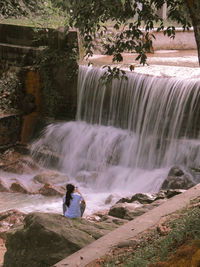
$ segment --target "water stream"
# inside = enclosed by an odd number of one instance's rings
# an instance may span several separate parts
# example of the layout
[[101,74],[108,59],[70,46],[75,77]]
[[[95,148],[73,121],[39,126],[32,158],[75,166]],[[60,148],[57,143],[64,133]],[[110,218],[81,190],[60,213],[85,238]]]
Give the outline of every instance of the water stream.
[[[112,84],[107,85],[99,79],[105,70],[103,69],[80,66],[79,70],[78,91],[78,108],[76,121],[50,124],[44,131],[42,136],[32,144],[33,154],[47,150],[60,157],[56,166],[57,170],[67,175],[73,183],[78,184],[87,201],[87,209],[86,214],[109,207],[105,202],[106,198],[112,194],[113,200],[110,205],[118,198],[131,195],[138,192],[158,192],[171,167],[177,165],[186,170],[200,166],[200,83],[198,79],[159,77],[127,72],[128,80],[114,80]],[[44,211],[61,212],[61,199],[51,199],[48,206],[44,199],[37,205],[37,200],[33,200],[35,205],[29,205],[28,210],[38,209]],[[48,158],[44,157],[40,163],[44,166],[48,166]]]

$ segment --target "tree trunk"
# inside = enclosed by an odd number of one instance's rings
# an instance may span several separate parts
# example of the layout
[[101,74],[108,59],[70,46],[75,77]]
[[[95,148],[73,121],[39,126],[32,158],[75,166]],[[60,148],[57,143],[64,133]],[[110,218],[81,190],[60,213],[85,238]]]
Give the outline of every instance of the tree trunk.
[[195,37],[197,45],[198,57],[199,63],[199,67],[200,65],[200,21],[198,25],[193,25]]
[[200,11],[200,1],[198,0],[185,0],[186,5],[187,5],[192,22],[194,30],[195,38],[197,46],[198,55],[199,67],[200,65],[200,15],[199,17]]

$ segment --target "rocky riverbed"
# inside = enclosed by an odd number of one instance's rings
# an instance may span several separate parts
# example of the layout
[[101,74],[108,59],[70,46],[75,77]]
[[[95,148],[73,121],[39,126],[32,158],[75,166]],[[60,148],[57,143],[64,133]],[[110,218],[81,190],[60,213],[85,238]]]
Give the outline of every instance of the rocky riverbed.
[[[50,266],[104,235],[123,224],[141,215],[159,205],[175,195],[183,192],[195,184],[191,178],[191,174],[187,173],[178,166],[174,166],[169,172],[168,176],[163,183],[159,193],[138,193],[128,197],[126,196],[115,201],[115,196],[111,194],[105,201],[107,203],[113,203],[108,208],[102,207],[102,210],[86,216],[84,218],[72,220],[66,218],[59,213],[39,212],[31,212],[25,213],[14,208],[0,212],[0,247],[1,263],[3,263],[3,256],[5,254],[3,267],[13,266],[17,261],[18,266],[24,266],[31,265],[36,267],[41,266]],[[26,149],[10,149],[1,154],[0,159],[0,167],[4,176],[0,180],[0,194],[10,194],[10,198],[18,196],[42,196],[48,199],[52,197],[57,197],[61,198],[65,193],[65,188],[60,184],[69,180],[65,175],[53,170],[46,170],[42,168],[35,162],[31,158],[28,154]],[[31,183],[24,183],[17,179],[9,179],[9,174],[14,174],[19,177],[25,173],[34,173],[37,169],[37,174],[32,177]],[[198,168],[195,173],[199,174]]]

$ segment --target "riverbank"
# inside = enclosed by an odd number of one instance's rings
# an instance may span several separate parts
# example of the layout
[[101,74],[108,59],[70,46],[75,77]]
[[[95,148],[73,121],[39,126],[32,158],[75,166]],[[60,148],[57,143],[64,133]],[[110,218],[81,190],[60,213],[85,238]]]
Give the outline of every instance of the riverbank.
[[[73,254],[67,258],[58,263],[53,266],[56,267],[62,267],[68,265],[71,267],[83,267],[87,266],[93,261],[98,258],[100,258],[107,254],[109,254],[111,250],[118,246],[122,242],[129,242],[137,237],[138,234],[142,233],[156,225],[163,217],[175,212],[185,207],[189,204],[192,199],[199,197],[200,193],[200,183],[192,188],[183,193],[179,195],[174,197],[163,204],[144,214],[124,225],[120,227],[99,239],[82,249]],[[93,265],[89,265],[89,267],[102,266],[95,263]]]

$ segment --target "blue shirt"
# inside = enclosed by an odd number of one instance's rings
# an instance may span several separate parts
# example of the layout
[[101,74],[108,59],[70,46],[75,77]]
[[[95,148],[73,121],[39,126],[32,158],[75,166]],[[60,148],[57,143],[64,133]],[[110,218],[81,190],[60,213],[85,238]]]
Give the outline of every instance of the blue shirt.
[[[82,196],[79,196],[81,195],[77,193],[73,193],[71,194],[72,198],[70,201],[70,204],[68,208],[65,204],[66,208],[66,211],[65,209],[64,216],[65,216],[69,218],[74,218],[81,217],[81,215],[80,204],[82,200]],[[65,203],[66,197],[65,195],[63,198],[63,203]]]

